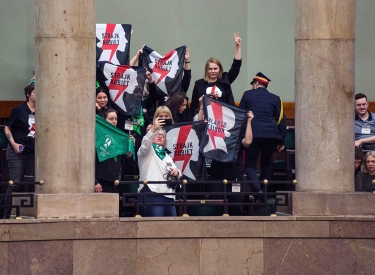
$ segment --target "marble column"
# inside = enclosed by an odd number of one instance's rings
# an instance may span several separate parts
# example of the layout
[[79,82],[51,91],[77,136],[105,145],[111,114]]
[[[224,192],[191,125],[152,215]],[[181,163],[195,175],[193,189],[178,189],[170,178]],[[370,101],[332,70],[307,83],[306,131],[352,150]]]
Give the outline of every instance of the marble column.
[[356,0],[296,0],[295,11],[295,83],[296,87],[295,98],[296,154],[296,167],[297,191],[331,192],[342,193],[354,191],[354,135],[353,131],[354,117],[354,68],[355,17],[356,5]]
[[[80,215],[80,211],[71,206],[77,205],[82,208],[87,208],[85,200],[96,201],[104,196],[97,196],[93,194],[95,161],[95,70],[95,0],[36,0],[35,62],[36,84],[36,180],[43,180],[45,184],[37,189],[39,214],[48,209],[48,215],[55,217],[67,216],[76,217]],[[71,204],[64,213],[53,213],[68,203]],[[92,216],[89,212],[83,211],[85,216]]]

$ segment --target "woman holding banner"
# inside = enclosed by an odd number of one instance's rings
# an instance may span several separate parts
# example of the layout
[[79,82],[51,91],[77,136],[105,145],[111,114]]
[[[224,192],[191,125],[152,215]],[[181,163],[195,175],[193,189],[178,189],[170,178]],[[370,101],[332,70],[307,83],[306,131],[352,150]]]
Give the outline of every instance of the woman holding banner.
[[[172,179],[176,180],[182,176],[182,173],[178,170],[171,157],[165,152],[164,148],[166,141],[166,133],[162,128],[165,123],[163,119],[155,119],[152,126],[142,140],[142,144],[138,152],[138,161],[140,172],[140,181],[151,181],[164,182],[166,183],[160,183],[140,184],[138,191],[139,192],[138,199],[139,203],[154,203],[165,204],[163,205],[148,205],[142,208],[141,215],[144,216],[156,217],[161,216],[177,216],[175,206],[173,205],[175,198],[174,191],[167,182]],[[148,193],[146,197],[142,193]],[[159,195],[156,193],[164,193]]]
[[[244,203],[244,195],[241,195],[241,191],[243,190],[243,184],[240,182],[243,181],[244,170],[243,165],[243,153],[245,149],[249,147],[253,140],[252,127],[251,122],[254,117],[253,111],[248,111],[247,114],[246,128],[245,128],[243,133],[240,134],[239,139],[241,141],[241,145],[239,149],[236,161],[230,162],[222,162],[213,160],[211,164],[210,175],[210,181],[221,181],[227,179],[229,184],[226,185],[226,190],[229,194],[237,192],[239,193],[236,195],[228,195],[228,203]],[[249,215],[249,213],[243,211],[243,206],[230,206],[228,210],[231,216],[236,216]],[[223,192],[223,185],[221,184],[214,183],[209,185],[210,192]],[[215,199],[223,199],[223,195],[210,195],[210,198]]]
[[233,62],[231,67],[228,72],[223,72],[223,67],[221,63],[218,59],[212,57],[207,60],[205,67],[204,78],[197,80],[194,87],[192,96],[192,100],[190,108],[193,116],[199,105],[199,99],[202,95],[207,94],[211,95],[216,98],[220,101],[234,105],[235,104],[232,90],[231,85],[237,77],[240,71],[241,63],[241,39],[238,35],[238,33],[234,33],[235,50],[235,54]]

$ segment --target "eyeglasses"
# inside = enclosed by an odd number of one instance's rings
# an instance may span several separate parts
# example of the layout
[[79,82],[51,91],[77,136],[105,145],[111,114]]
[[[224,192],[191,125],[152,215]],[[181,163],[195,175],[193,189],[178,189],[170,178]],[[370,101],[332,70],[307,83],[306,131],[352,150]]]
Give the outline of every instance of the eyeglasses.
[[165,134],[161,134],[157,133],[156,136],[162,138],[166,138],[166,135]]
[[362,106],[366,107],[367,105],[367,103],[364,103],[360,104],[356,104],[356,107],[362,107]]

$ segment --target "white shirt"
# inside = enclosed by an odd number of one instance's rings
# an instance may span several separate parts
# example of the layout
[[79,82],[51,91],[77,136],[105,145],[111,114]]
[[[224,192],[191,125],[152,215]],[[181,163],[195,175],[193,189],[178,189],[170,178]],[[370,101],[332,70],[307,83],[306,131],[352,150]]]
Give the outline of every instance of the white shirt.
[[[167,168],[177,168],[173,161],[171,157],[167,153],[163,160],[160,159],[155,152],[152,146],[153,140],[156,134],[149,131],[148,131],[146,135],[143,137],[142,144],[137,153],[138,157],[138,162],[140,174],[139,180],[142,181],[146,180],[149,181],[166,181],[165,175],[169,172]],[[161,193],[174,193],[173,189],[168,187],[167,184],[146,184],[152,192]],[[175,199],[175,195],[163,195],[167,197]],[[138,189],[138,193],[142,189],[144,185],[140,184]],[[180,178],[182,175],[180,170],[178,170],[179,174]],[[169,164],[169,166],[166,165]]]

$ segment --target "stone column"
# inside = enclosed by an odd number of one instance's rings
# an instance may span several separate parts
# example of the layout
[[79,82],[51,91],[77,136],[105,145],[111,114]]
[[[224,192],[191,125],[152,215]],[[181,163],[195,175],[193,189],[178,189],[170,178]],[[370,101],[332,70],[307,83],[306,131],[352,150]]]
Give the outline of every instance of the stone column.
[[[36,0],[35,62],[36,82],[36,180],[43,180],[45,184],[37,189],[38,217],[45,217],[50,216],[57,217],[66,216],[77,217],[84,212],[83,216],[94,216],[90,211],[97,210],[101,205],[94,206],[89,204],[105,197],[93,193],[95,160],[95,58],[95,0]],[[58,212],[69,204],[68,210],[64,212]],[[118,211],[118,204],[114,210]],[[92,210],[86,211],[90,206]]]
[[356,0],[296,0],[295,11],[296,15],[295,28],[295,82],[296,86],[295,101],[296,153],[296,167],[297,191],[333,192],[340,193],[354,192],[354,171],[353,167],[354,155],[354,113],[354,53]]

